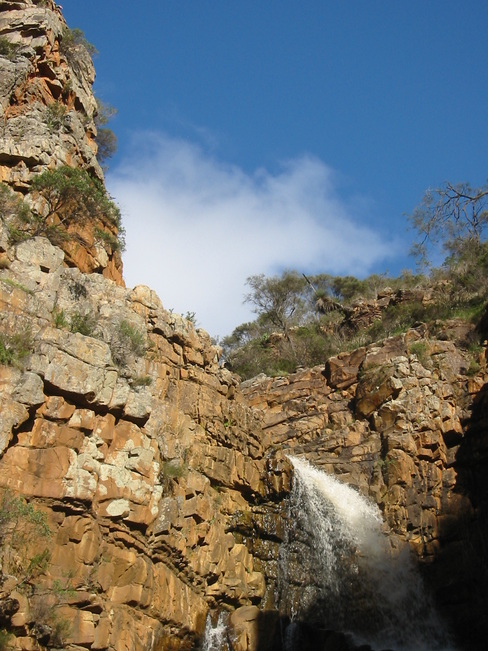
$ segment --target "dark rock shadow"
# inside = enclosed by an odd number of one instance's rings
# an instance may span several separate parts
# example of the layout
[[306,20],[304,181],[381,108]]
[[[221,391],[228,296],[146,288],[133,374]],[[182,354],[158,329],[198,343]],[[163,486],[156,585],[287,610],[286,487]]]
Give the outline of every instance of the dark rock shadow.
[[256,651],[373,651],[369,645],[356,645],[345,633],[322,628],[307,621],[306,614],[303,619],[293,620],[286,616],[281,616],[275,611],[261,612],[258,622],[259,639]]
[[448,623],[455,638],[457,648],[467,651],[478,651],[487,648],[488,632],[488,417],[488,384],[485,384],[474,399],[470,416],[464,424],[464,436],[456,453],[454,464],[457,476],[450,508],[440,515],[440,550],[435,556],[433,562],[423,568],[424,579],[433,592],[440,611]]

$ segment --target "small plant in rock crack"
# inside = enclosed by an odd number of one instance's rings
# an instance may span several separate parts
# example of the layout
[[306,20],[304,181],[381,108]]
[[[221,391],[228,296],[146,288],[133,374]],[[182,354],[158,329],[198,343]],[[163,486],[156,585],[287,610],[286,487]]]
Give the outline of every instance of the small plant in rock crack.
[[32,333],[28,328],[26,330],[12,334],[4,332],[0,332],[0,364],[8,366],[21,366],[23,361],[33,351],[33,340]]
[[481,369],[481,367],[480,363],[473,359],[469,360],[469,365],[465,372],[465,373],[468,377],[472,377],[476,375]]
[[131,357],[139,358],[144,357],[147,349],[147,343],[145,334],[132,325],[126,320],[122,320],[114,334],[110,345],[112,353],[112,357],[115,364],[122,366],[127,364]]
[[60,329],[69,327],[69,322],[63,309],[60,310],[54,309],[52,313],[53,321],[55,327]]
[[67,110],[66,106],[60,102],[55,102],[47,106],[45,110],[45,122],[49,132],[52,134],[60,130],[64,123],[64,120],[66,116]]
[[19,289],[24,292],[31,295],[34,293],[33,291],[22,284],[9,278],[1,278],[2,282],[11,287],[17,289]]
[[416,356],[418,360],[425,369],[431,364],[431,360],[427,344],[425,341],[418,341],[412,343],[409,348],[409,353]]
[[130,383],[132,388],[136,389],[149,386],[151,385],[153,381],[151,377],[146,375],[147,376],[141,376],[133,378],[131,382]]
[[96,327],[97,321],[96,317],[92,314],[83,314],[76,312],[71,316],[70,325],[70,329],[72,333],[77,333],[81,334],[85,336],[93,336]]
[[186,465],[178,459],[167,461],[163,461],[160,468],[159,479],[164,492],[169,492],[173,482],[183,477],[187,474],[188,469]]
[[178,462],[178,460],[172,460],[163,462],[161,468],[161,472],[165,477],[173,479],[182,477],[186,474],[186,470],[185,465]]
[[0,55],[5,57],[12,61],[16,58],[18,52],[21,46],[18,44],[12,43],[7,37],[3,36],[0,39]]

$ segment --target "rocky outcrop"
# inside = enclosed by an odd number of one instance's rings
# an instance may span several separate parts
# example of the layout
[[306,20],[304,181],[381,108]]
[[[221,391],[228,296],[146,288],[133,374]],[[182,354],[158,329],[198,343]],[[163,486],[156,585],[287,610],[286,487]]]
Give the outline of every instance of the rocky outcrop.
[[[2,387],[0,486],[27,497],[46,512],[53,535],[49,570],[27,605],[14,590],[10,593],[25,605],[11,619],[16,630],[28,632],[36,595],[69,573],[70,592],[56,611],[72,625],[66,642],[91,648],[164,648],[178,631],[179,648],[191,647],[202,633],[208,609],[218,604],[230,607],[261,603],[266,593],[266,578],[242,537],[232,533],[240,519],[275,489],[266,482],[266,462],[258,416],[242,402],[236,378],[218,366],[218,353],[205,333],[195,330],[191,322],[165,311],[158,297],[148,287],[125,289],[97,274],[88,275],[62,265],[63,253],[42,237],[18,245],[10,268],[0,271],[1,333],[14,355],[16,334],[28,332],[28,354],[12,366],[0,366]],[[84,334],[74,331],[82,324]]]
[[1,179],[18,187],[26,187],[33,174],[48,166],[65,164],[90,169],[102,179],[102,173],[96,159],[95,131],[93,116],[98,109],[91,90],[95,75],[91,58],[83,46],[72,43],[63,48],[63,40],[67,27],[60,10],[51,0],[44,2],[25,0],[21,2],[3,2],[0,15],[0,34],[5,49],[11,45],[0,59],[1,80],[0,98],[3,120],[0,142]]
[[[465,341],[471,327],[462,321],[435,325],[435,334],[422,326],[403,335],[329,359],[325,367],[300,371],[286,378],[271,379],[263,376],[243,384],[243,393],[248,403],[263,411],[263,433],[267,444],[280,457],[288,452],[306,457],[315,465],[356,487],[380,506],[397,548],[407,542],[420,561],[426,579],[455,634],[459,635],[461,648],[478,648],[485,634],[480,603],[486,603],[483,541],[486,533],[486,483],[483,478],[487,468],[486,435],[483,424],[486,420],[486,349],[473,355],[455,345],[457,340]],[[293,611],[302,596],[304,576],[302,564],[298,559],[290,591],[296,590],[295,596],[286,595]],[[467,585],[479,587],[471,594]],[[450,562],[457,568],[450,571]]]
[[[348,308],[337,304],[343,313],[344,318],[340,328],[344,332],[354,333],[366,330],[382,319],[382,317],[388,309],[392,310],[396,309],[400,310],[405,306],[409,307],[416,306],[419,313],[422,309],[434,304],[440,300],[446,300],[448,285],[444,280],[427,287],[417,287],[413,289],[402,289],[394,290],[388,287],[378,291],[376,297],[368,299],[358,298]],[[320,303],[317,307],[319,312],[327,313],[321,308]]]
[[[30,182],[43,171],[65,165],[85,170],[99,180],[103,180],[103,173],[97,161],[96,129],[94,119],[97,112],[97,104],[92,92],[95,73],[91,58],[83,43],[67,26],[57,5],[51,0],[42,1],[24,0],[17,2],[2,2],[0,9],[0,109],[3,115],[0,130],[0,180],[29,199]],[[119,253],[106,246],[101,246],[95,235],[95,225],[76,231],[77,241],[63,244],[67,263],[89,273],[97,270],[122,285],[122,267]]]

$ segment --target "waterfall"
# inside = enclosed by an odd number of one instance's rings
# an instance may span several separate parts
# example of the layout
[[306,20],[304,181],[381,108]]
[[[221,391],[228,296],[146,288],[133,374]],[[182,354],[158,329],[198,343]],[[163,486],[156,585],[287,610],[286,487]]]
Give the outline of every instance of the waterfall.
[[[384,532],[380,510],[351,487],[313,467],[307,461],[289,456],[294,468],[294,485],[291,497],[291,520],[294,524],[282,563],[282,574],[286,586],[282,591],[288,612],[297,620],[312,622],[318,628],[347,632],[356,643],[371,645],[374,649],[393,649],[397,651],[447,651],[451,648],[442,625],[425,593],[420,576],[408,553],[394,553]],[[289,650],[301,648],[295,644]]]
[[202,651],[229,651],[227,625],[227,616],[225,612],[220,612],[215,623],[213,623],[210,613],[207,616],[205,630],[202,645]]

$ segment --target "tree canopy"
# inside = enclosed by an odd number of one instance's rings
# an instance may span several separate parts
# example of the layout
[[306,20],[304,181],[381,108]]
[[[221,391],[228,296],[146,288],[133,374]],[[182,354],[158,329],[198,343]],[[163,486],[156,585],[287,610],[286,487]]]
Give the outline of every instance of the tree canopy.
[[26,238],[40,235],[45,236],[55,244],[78,237],[84,225],[91,224],[96,238],[109,246],[114,251],[124,247],[124,230],[121,224],[121,217],[119,208],[108,194],[101,182],[87,171],[67,166],[63,166],[53,170],[46,170],[32,180],[30,191],[31,203],[30,207],[4,184],[0,185],[0,216],[7,225],[11,241],[15,243]]
[[457,258],[464,255],[467,248],[478,249],[486,238],[488,231],[488,184],[478,187],[473,187],[468,183],[453,184],[447,183],[435,189],[429,189],[425,194],[421,202],[415,209],[409,219],[420,238],[413,246],[412,251],[422,265],[428,264],[430,258],[434,252],[442,253],[450,258]]

